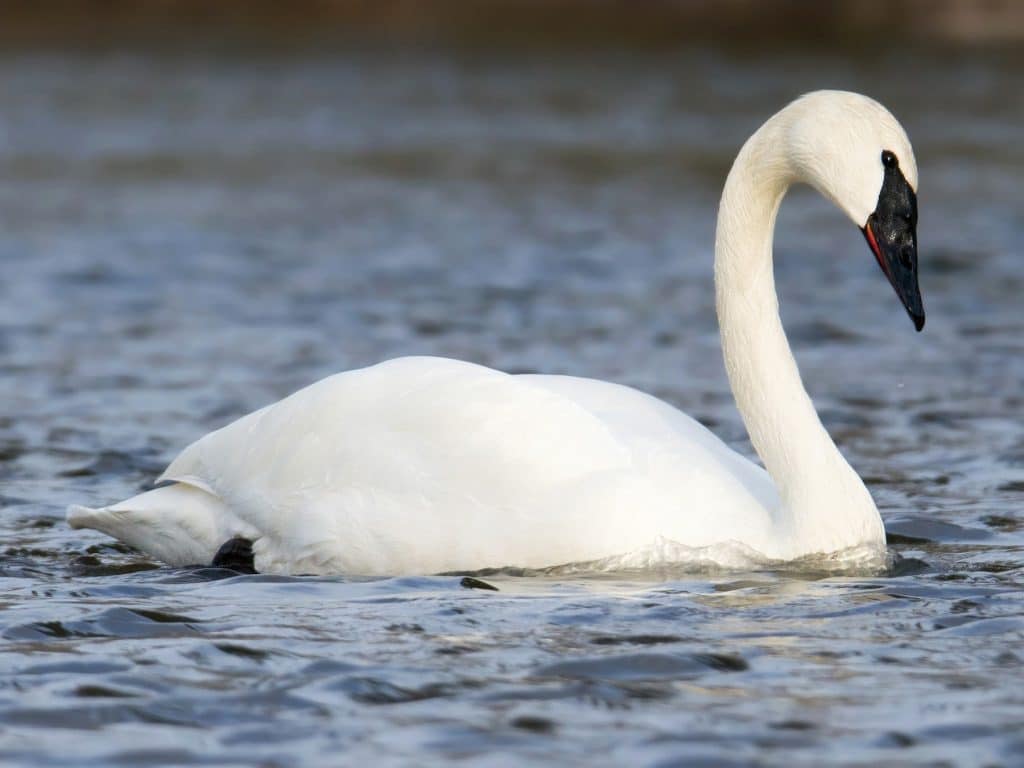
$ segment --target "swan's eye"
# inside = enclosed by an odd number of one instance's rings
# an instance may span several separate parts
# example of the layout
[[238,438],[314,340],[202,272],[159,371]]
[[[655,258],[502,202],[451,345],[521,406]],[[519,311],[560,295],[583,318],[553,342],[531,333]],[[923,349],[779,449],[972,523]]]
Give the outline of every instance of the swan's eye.
[[884,167],[889,168],[898,168],[898,161],[895,155],[890,151],[886,150],[881,153],[881,159]]

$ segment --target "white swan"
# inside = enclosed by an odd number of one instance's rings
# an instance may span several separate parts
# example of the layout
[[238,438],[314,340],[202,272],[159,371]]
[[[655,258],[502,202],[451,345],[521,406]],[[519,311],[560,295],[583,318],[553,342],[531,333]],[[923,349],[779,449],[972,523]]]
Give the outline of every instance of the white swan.
[[102,509],[69,508],[70,526],[97,528],[171,565],[210,563],[229,539],[248,539],[257,571],[282,573],[421,574],[505,566],[541,567],[613,557],[669,541],[696,548],[735,542],[773,560],[865,547],[884,552],[886,534],[871,495],[825,431],[804,388],[779,318],[772,266],[772,238],[777,209],[790,184],[809,182],[860,226],[879,263],[920,331],[925,319],[917,285],[915,161],[906,133],[888,111],[867,96],[826,90],[803,96],[767,121],[743,146],[727,178],[717,221],[715,280],[724,357],[733,395],[766,471],[732,451],[702,425],[665,403],[631,388],[605,382],[561,376],[510,375],[469,363],[426,357],[403,358],[332,376],[203,437],[183,451],[159,478],[172,483]]

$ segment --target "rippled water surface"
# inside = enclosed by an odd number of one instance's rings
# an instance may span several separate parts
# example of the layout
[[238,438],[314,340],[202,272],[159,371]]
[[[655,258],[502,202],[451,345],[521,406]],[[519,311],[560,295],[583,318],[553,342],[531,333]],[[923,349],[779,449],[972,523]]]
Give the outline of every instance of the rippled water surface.
[[[1005,764],[1024,762],[1024,428],[1024,322],[1020,250],[1024,237],[1024,91],[1020,56],[942,52],[745,56],[702,50],[681,55],[523,56],[346,53],[256,58],[12,55],[0,59],[0,516],[0,760],[6,765],[294,765],[555,762],[640,765]],[[61,519],[66,503],[105,504],[143,489],[181,448],[203,433],[328,373],[405,353],[447,354],[508,369],[593,375],[641,387],[687,410],[749,454],[720,363],[713,309],[711,254],[716,197],[734,151],[758,123],[798,92],[822,86],[864,90],[889,105],[910,131],[921,167],[921,270],[929,326],[917,336],[853,226],[813,194],[795,193],[781,215],[776,266],[785,322],[822,418],[877,497],[899,560],[890,573],[840,576],[789,571],[483,576],[500,591],[468,589],[451,576],[376,580],[242,576],[215,569],[169,570],[93,532],[70,531]]]

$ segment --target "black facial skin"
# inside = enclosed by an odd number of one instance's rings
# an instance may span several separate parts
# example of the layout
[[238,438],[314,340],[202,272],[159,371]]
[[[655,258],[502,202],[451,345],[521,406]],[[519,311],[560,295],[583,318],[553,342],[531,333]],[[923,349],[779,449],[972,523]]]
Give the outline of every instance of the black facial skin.
[[925,323],[925,314],[918,282],[917,247],[916,227],[918,215],[916,194],[904,177],[895,155],[889,151],[883,151],[881,157],[884,170],[883,182],[875,211],[869,217],[862,231],[882,270],[892,285],[918,331],[922,330]]

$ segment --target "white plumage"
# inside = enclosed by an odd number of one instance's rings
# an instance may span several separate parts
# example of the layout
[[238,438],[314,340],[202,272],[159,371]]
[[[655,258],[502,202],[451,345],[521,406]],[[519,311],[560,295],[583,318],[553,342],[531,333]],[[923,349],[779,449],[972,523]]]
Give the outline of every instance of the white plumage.
[[717,296],[727,371],[751,439],[772,475],[732,451],[699,423],[665,403],[625,386],[573,377],[506,374],[477,365],[432,357],[403,358],[331,376],[203,437],[182,452],[159,479],[175,482],[102,509],[70,508],[69,524],[104,531],[172,565],[209,563],[222,543],[237,535],[252,540],[256,567],[260,572],[379,574],[431,573],[508,566],[536,568],[622,556],[667,543],[693,548],[735,544],[766,558],[785,559],[858,547],[884,550],[884,529],[871,497],[821,426],[802,384],[779,321],[771,267],[771,236],[778,204],[790,183],[807,180],[856,218],[873,207],[882,177],[856,164],[873,163],[883,147],[901,151],[916,187],[912,153],[903,131],[887,111],[863,95],[818,91],[793,103],[765,124],[744,146],[728,179],[720,210],[716,255]]

